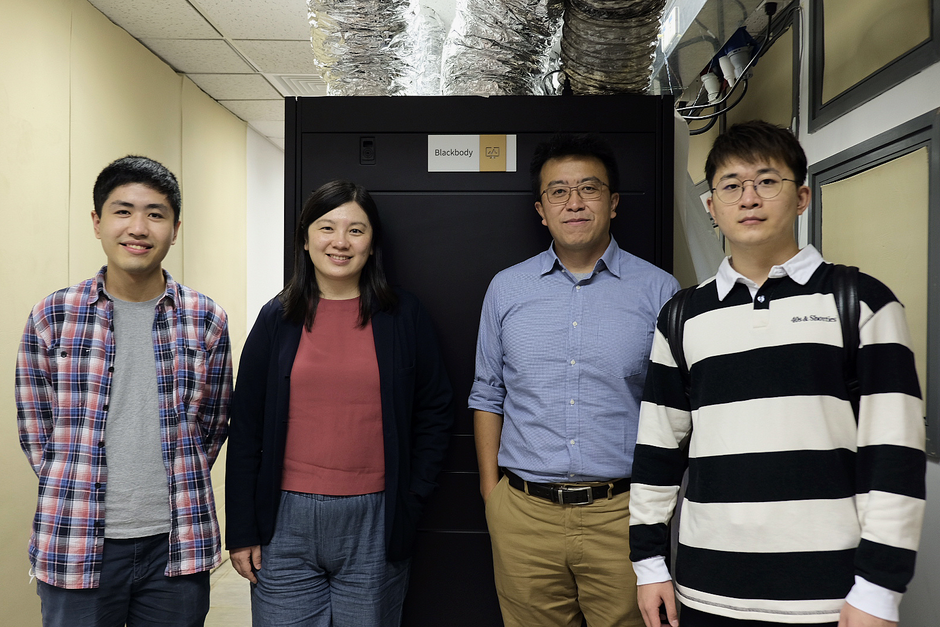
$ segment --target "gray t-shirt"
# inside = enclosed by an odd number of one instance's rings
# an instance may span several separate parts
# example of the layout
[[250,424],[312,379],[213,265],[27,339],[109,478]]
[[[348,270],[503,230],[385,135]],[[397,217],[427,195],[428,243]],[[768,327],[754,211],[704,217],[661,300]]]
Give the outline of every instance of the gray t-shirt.
[[105,431],[108,476],[105,499],[105,537],[119,539],[135,538],[167,533],[170,529],[168,474],[163,461],[153,334],[155,307],[162,296],[146,302],[128,302],[112,298],[114,305],[113,319],[114,323],[115,359]]

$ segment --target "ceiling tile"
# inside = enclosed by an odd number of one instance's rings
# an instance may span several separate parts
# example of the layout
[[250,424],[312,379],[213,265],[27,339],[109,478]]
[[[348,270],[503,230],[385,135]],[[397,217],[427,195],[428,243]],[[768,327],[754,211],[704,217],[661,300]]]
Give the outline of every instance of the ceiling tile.
[[240,118],[246,121],[250,122],[267,120],[283,122],[285,119],[285,104],[283,99],[279,100],[224,100],[219,102]]
[[158,55],[177,71],[187,73],[248,73],[254,70],[225,40],[188,40],[166,39],[145,39],[141,42]]
[[254,121],[249,124],[260,133],[268,137],[284,138],[285,133],[284,126],[284,122],[272,121]]
[[234,45],[249,59],[265,73],[317,74],[317,69],[314,63],[314,55],[309,41],[235,40]]
[[267,100],[280,98],[280,93],[269,84],[265,78],[257,74],[188,74],[189,78],[212,98],[216,100]]
[[256,0],[237,2],[230,0],[194,0],[207,16],[227,37],[237,39],[277,39],[286,40],[309,39],[310,33],[306,0]]
[[138,39],[149,38],[213,39],[221,38],[219,34],[186,0],[135,0],[131,3],[127,0],[89,0],[91,4],[101,11],[112,21]]

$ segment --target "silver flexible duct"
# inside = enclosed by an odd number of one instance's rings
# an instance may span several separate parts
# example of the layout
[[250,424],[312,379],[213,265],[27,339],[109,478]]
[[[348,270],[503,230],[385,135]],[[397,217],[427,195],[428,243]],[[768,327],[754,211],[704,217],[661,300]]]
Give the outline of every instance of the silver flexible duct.
[[412,21],[408,29],[410,41],[414,42],[412,54],[407,62],[410,72],[410,83],[406,88],[407,95],[441,95],[442,54],[447,31],[441,17],[432,9],[422,5],[416,16]]
[[329,95],[400,95],[406,93],[414,79],[414,70],[404,61],[413,57],[414,43],[408,32],[409,25],[413,22],[417,2],[411,0],[307,0],[308,14],[311,30],[311,42],[317,66],[324,81]]
[[565,20],[561,45],[563,66],[573,92],[579,94],[643,93],[649,86],[655,42],[659,31],[661,14],[666,0],[565,0]]
[[651,62],[665,0],[457,0],[456,15],[445,41],[442,23],[433,10],[419,6],[419,0],[308,0],[311,40],[316,63],[331,95],[518,95],[558,93],[560,84],[552,74],[562,65],[575,94],[644,92],[649,84]]
[[448,95],[523,95],[543,93],[543,77],[557,67],[557,59],[553,67],[552,49],[561,24],[563,0],[457,0],[456,15],[444,45],[442,65],[442,92]]

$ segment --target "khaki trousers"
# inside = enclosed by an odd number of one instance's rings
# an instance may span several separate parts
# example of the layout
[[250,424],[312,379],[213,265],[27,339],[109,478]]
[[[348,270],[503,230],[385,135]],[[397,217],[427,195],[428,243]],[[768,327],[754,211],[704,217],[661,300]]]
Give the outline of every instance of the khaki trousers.
[[486,501],[486,517],[492,543],[496,586],[505,627],[580,627],[583,615],[590,627],[643,627],[643,621],[636,602],[636,579],[629,557],[629,491],[588,505],[561,505],[527,494],[510,486],[503,476]]

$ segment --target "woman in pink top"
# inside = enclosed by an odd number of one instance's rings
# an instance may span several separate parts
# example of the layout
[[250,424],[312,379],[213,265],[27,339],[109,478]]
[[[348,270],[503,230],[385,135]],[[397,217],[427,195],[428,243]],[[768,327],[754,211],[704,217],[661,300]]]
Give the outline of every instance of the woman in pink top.
[[430,319],[413,295],[389,287],[382,264],[382,230],[376,206],[366,189],[347,181],[333,181],[319,188],[304,205],[295,237],[294,275],[283,291],[263,307],[243,349],[233,401],[226,475],[227,546],[235,569],[252,583],[252,614],[255,627],[289,625],[370,627],[399,625],[418,515],[434,487],[447,446],[452,418],[452,395]]

